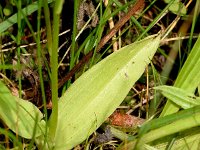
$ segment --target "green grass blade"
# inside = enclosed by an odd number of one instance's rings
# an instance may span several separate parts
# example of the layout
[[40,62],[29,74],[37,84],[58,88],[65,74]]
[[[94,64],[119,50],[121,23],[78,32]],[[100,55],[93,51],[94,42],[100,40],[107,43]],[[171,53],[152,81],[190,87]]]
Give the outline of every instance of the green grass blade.
[[194,128],[190,130],[189,131],[189,135],[184,132],[177,137],[170,143],[170,147],[169,145],[168,147],[169,143],[167,142],[159,144],[156,144],[154,147],[160,150],[166,150],[167,148],[171,150],[181,150],[186,149],[197,150],[199,149],[200,137],[200,132],[199,128]]
[[[189,92],[194,92],[197,87],[200,83],[200,73],[199,69],[200,63],[200,36],[199,36],[195,44],[186,61],[178,76],[174,85],[176,87],[182,88],[183,89]],[[168,100],[161,114],[161,116],[163,116],[177,112],[179,110],[179,106],[169,101]]]
[[195,112],[194,110],[190,109],[193,113],[192,115],[187,117],[187,118],[180,119],[171,123],[171,124],[166,125],[151,131],[146,134],[140,138],[139,143],[138,141],[137,147],[140,148],[142,147],[144,143],[148,143],[160,138],[177,133],[183,131],[187,129],[190,129],[194,127],[198,127],[200,124],[200,112]]
[[133,85],[138,79],[144,71],[146,66],[150,61],[157,49],[160,41],[160,37],[150,37],[141,41],[131,44],[112,54],[86,72],[78,79],[75,82],[66,92],[60,99],[58,105],[58,125],[55,137],[55,149],[68,149],[72,148],[84,140],[99,127],[112,112],[118,107],[125,97]]
[[151,121],[145,123],[141,126],[138,134],[138,138],[126,143],[122,146],[121,145],[120,149],[126,148],[127,150],[137,148],[135,147],[136,145],[138,149],[142,149],[142,148],[144,145],[164,137],[171,135],[175,133],[178,133],[194,127],[198,127],[200,124],[200,106],[197,106],[192,108],[184,110],[183,110],[174,114],[151,120]]
[[179,87],[180,87],[187,90],[188,91],[194,92],[195,88],[196,89],[200,82],[200,74],[199,70],[200,60],[200,36],[199,36],[192,50],[187,59],[187,60],[184,65],[180,72],[178,77],[177,78],[174,86]]
[[53,23],[52,27],[53,31],[52,33],[53,37],[53,43],[51,61],[51,74],[52,72],[51,79],[51,83],[52,99],[52,103],[53,107],[52,108],[52,112],[50,121],[52,121],[49,124],[49,132],[50,138],[54,139],[57,126],[58,118],[58,55],[59,37],[59,29],[60,25],[59,23],[60,19],[60,15],[61,11],[60,9],[62,9],[63,0],[57,0],[59,1],[55,1],[55,3],[53,13]]

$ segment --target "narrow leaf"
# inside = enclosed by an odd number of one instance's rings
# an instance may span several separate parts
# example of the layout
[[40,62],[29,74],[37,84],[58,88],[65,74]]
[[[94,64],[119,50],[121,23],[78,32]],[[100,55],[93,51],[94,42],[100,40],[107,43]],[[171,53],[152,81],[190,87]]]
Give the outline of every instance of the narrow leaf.
[[58,105],[59,109],[58,116],[58,124],[56,133],[55,138],[55,149],[70,149],[83,141],[99,127],[114,111],[118,107],[134,84],[143,73],[146,67],[149,63],[156,51],[159,45],[160,40],[160,36],[156,38],[153,36],[138,42],[134,43],[127,46],[112,54],[106,58],[86,72],[78,79],[75,82],[66,92],[60,99]]
[[[197,87],[200,83],[200,73],[199,69],[200,63],[200,36],[199,36],[187,59],[178,76],[175,82],[174,86],[177,87],[181,88],[188,91],[189,92],[194,92]],[[179,106],[175,104],[168,100],[161,114],[161,117],[169,114],[177,112],[179,110]]]
[[163,95],[176,104],[185,109],[187,109],[195,106],[200,105],[200,98],[195,96],[193,93],[189,92],[179,88],[171,86],[159,86],[154,88],[155,89],[161,90]]
[[[13,15],[1,23],[0,24],[0,33],[4,32],[6,30],[14,24],[17,23],[17,14],[15,14]],[[30,15],[31,14],[37,10],[38,8],[38,2],[34,2],[34,3],[29,5],[26,7],[22,9],[22,11],[25,15],[26,16]],[[48,0],[48,3],[50,3],[54,0]],[[23,17],[22,18],[23,20]]]
[[[35,130],[36,130],[35,137],[42,135],[43,130],[46,122],[42,121],[43,116],[39,109],[31,103],[27,101],[23,100],[12,95],[5,85],[0,81],[0,117],[5,123],[9,128],[17,134],[25,138],[30,139],[31,139]],[[37,127],[35,127],[36,121],[37,123]]]

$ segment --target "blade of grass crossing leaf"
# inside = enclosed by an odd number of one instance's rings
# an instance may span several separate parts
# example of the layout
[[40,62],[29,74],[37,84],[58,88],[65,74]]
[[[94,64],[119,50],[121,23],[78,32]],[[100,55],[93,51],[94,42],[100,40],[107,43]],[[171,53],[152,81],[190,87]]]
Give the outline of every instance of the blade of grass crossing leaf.
[[80,78],[75,81],[66,92],[60,99],[58,105],[59,108],[58,113],[58,126],[56,131],[55,140],[55,148],[64,149],[70,149],[80,143],[84,140],[99,127],[112,112],[118,107],[125,97],[133,85],[138,79],[144,71],[146,66],[150,61],[157,49],[160,41],[160,37],[150,37],[141,41],[131,44],[112,54],[83,74]]
[[175,114],[171,114],[167,116],[165,116],[161,118],[154,119],[145,123],[141,126],[136,141],[135,139],[129,142],[128,142],[119,148],[121,149],[125,148],[129,150],[130,149],[135,149],[136,144],[137,142],[137,147],[138,149],[142,149],[142,145],[143,147],[145,143],[148,143],[166,136],[174,134],[185,130],[190,129],[194,127],[198,127],[200,124],[200,106],[197,106],[192,108],[184,110],[183,110]]
[[191,116],[195,113],[200,113],[200,106],[195,106],[195,107],[181,111],[175,114],[170,114],[172,115],[165,116],[161,118],[154,119],[150,121],[143,124],[140,129],[138,135],[143,135],[149,131],[152,130],[156,129],[176,121],[180,119],[181,120],[183,119]]
[[180,119],[170,124],[159,128],[151,131],[146,134],[141,138],[137,145],[137,148],[142,148],[144,143],[148,143],[155,140],[166,136],[169,135],[183,131],[187,129],[188,129],[199,126],[200,124],[200,113],[198,112],[199,113],[194,113],[193,115],[183,119]]
[[[200,137],[200,131],[198,130],[194,131],[197,133],[195,134],[188,135],[178,138],[180,139],[177,139],[174,141],[173,142],[171,146],[170,145],[170,150],[182,150],[184,149],[197,150],[199,149]],[[169,149],[168,145],[168,141],[167,143],[158,144],[154,146],[156,148],[160,150],[166,150],[167,147]]]

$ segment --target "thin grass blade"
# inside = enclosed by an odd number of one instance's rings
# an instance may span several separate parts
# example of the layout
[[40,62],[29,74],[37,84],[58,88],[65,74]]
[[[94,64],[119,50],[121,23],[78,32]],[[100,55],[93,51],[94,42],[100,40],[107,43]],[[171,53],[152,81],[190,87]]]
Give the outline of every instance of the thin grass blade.
[[[136,149],[140,149],[144,148],[146,144],[150,143],[156,140],[160,140],[156,142],[158,143],[162,143],[161,140],[164,140],[161,138],[172,135],[176,133],[180,133],[188,131],[184,136],[191,135],[191,132],[194,127],[198,128],[200,124],[200,106],[195,106],[195,107],[183,110],[174,114],[171,114],[160,118],[154,119],[145,123],[140,127],[139,132],[136,139],[129,141],[122,145],[119,149],[124,149],[124,148],[128,150]],[[199,134],[198,130],[195,134]],[[193,137],[193,139],[195,143],[195,139]],[[167,142],[169,142],[169,139],[167,139]]]
[[[197,87],[200,83],[200,73],[199,69],[200,63],[200,36],[199,36],[187,59],[178,76],[174,85],[174,86],[185,90],[189,92],[194,92]],[[172,101],[167,101],[167,102],[161,114],[161,118],[163,116],[177,112],[179,110],[179,106],[174,103],[170,102]]]

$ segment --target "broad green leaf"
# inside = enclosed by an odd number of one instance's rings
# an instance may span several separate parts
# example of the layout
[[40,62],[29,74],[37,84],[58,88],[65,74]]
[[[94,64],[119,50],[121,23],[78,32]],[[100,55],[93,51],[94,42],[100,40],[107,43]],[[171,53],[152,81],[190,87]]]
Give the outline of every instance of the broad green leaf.
[[27,101],[23,100],[12,95],[5,85],[0,81],[0,117],[5,123],[9,128],[17,134],[25,138],[30,139],[33,137],[34,130],[35,131],[35,137],[42,135],[45,126],[45,122],[42,120],[43,116],[39,109],[31,103]]
[[[0,34],[6,30],[14,24],[17,23],[17,14],[15,14],[13,15],[1,23],[0,24]],[[38,8],[38,4],[37,2],[33,2],[35,3],[31,4],[26,7],[22,9],[23,15],[24,13],[26,17],[27,16],[31,14],[37,10]],[[50,3],[54,0],[48,0],[48,3]],[[23,20],[23,16],[22,14],[22,18]]]
[[189,92],[179,88],[171,86],[157,86],[159,87],[154,87],[154,89],[156,89],[161,90],[162,94],[170,100],[178,105],[183,108],[186,109],[199,105],[200,105],[200,98],[195,96],[193,93]]
[[[200,36],[199,36],[187,59],[184,65],[179,73],[179,74],[175,82],[174,86],[185,90],[189,92],[194,92],[197,87],[200,83],[200,73],[199,69],[200,63]],[[178,111],[180,107],[177,105],[169,101],[168,100],[161,114],[161,116],[164,116],[169,114],[174,113]]]
[[[82,142],[92,134],[114,111],[120,104],[128,93],[131,88],[138,79],[143,73],[146,67],[149,63],[156,51],[159,45],[160,41],[160,35],[156,38],[153,36],[138,42],[134,43],[124,47],[118,51],[112,54],[87,71],[78,79],[75,82],[66,92],[60,99],[58,103],[58,124],[54,141],[55,145],[55,149],[70,149]],[[51,118],[49,123],[52,123]]]

